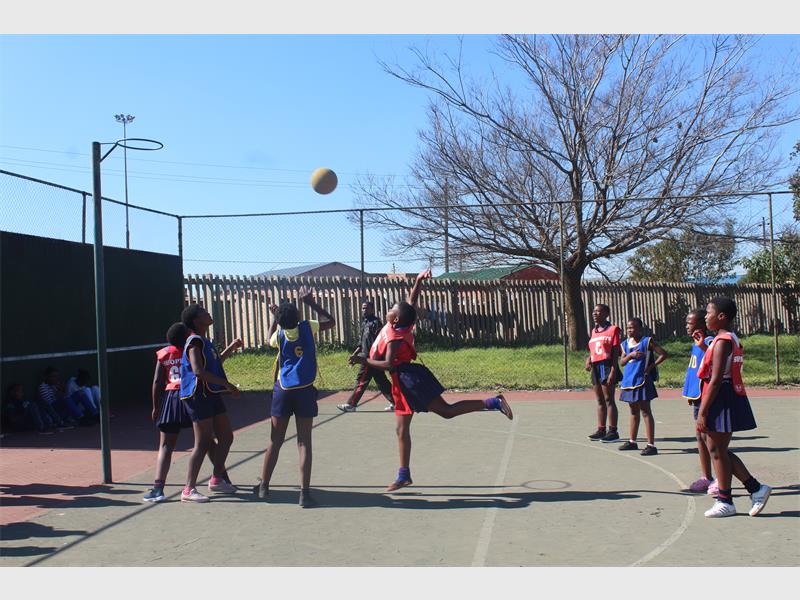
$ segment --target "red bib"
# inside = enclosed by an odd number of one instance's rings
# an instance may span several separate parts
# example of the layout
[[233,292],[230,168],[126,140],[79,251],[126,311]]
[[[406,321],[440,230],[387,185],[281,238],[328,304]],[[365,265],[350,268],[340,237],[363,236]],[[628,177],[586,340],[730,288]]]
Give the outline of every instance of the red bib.
[[181,385],[180,376],[180,365],[183,354],[183,350],[171,345],[161,349],[156,352],[157,361],[162,369],[164,377],[167,382],[164,390],[179,390]]
[[730,332],[719,332],[709,345],[707,350],[704,355],[699,368],[697,374],[701,381],[703,392],[705,392],[707,382],[712,378],[713,350],[716,343],[720,340],[729,340],[733,347],[731,356],[729,357],[730,365],[730,376],[733,387],[736,394],[742,396],[746,394],[741,374],[743,363],[743,348],[737,337]]
[[610,360],[612,357],[612,349],[620,345],[621,337],[621,331],[619,327],[614,325],[609,325],[605,330],[598,332],[593,329],[591,338],[588,345],[592,363]]
[[387,323],[382,329],[376,338],[370,350],[369,357],[374,360],[381,360],[385,358],[389,342],[401,340],[407,343],[399,345],[395,355],[392,366],[402,363],[414,360],[417,356],[414,344],[413,326],[401,329],[395,329],[392,325]]

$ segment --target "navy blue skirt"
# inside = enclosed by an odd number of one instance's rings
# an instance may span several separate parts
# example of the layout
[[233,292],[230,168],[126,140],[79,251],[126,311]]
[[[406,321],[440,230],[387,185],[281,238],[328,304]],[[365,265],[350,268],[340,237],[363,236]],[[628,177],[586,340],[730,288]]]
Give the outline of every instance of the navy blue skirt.
[[192,428],[192,420],[186,408],[185,401],[180,400],[180,389],[174,390],[166,390],[162,393],[160,411],[156,423],[157,428],[166,433],[177,433],[181,428]]
[[730,380],[723,380],[718,393],[716,397],[710,405],[706,425],[709,431],[718,432],[733,432],[751,430],[757,427],[755,419],[748,399],[746,395],[736,395]]
[[658,396],[654,383],[648,377],[644,385],[633,389],[623,389],[620,393],[620,400],[631,404],[642,401],[650,401]]
[[[591,363],[591,381],[593,385],[600,384],[605,385],[611,371],[614,362],[610,359]],[[619,369],[617,369],[617,373],[619,373]],[[615,379],[614,383],[616,383]]]
[[418,363],[402,363],[396,367],[397,380],[401,391],[410,409],[414,412],[428,412],[428,408],[431,402],[442,394],[446,390],[428,368]]

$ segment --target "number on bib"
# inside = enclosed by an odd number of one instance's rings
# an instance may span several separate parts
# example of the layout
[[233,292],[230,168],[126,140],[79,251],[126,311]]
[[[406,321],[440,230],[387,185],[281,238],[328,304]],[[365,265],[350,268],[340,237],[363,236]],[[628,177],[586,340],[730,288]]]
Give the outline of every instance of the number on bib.
[[602,341],[598,341],[596,342],[595,343],[595,353],[599,355],[603,354],[603,343]]
[[691,357],[690,368],[695,369],[697,368],[697,356],[693,355]]
[[170,368],[169,375],[169,379],[171,382],[175,382],[180,380],[180,367],[178,366],[173,366],[171,367]]

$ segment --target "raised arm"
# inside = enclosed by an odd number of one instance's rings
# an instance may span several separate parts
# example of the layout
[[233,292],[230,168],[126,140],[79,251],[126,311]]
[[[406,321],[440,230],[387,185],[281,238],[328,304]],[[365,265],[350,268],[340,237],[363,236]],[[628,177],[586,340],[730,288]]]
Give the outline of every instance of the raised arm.
[[407,298],[408,303],[415,307],[421,290],[421,285],[423,280],[432,278],[432,273],[430,267],[424,271],[418,274],[413,285],[411,290]]
[[335,325],[335,318],[314,300],[311,290],[304,286],[300,288],[299,293],[302,301],[312,310],[320,316],[319,320],[320,326],[320,332],[332,329]]

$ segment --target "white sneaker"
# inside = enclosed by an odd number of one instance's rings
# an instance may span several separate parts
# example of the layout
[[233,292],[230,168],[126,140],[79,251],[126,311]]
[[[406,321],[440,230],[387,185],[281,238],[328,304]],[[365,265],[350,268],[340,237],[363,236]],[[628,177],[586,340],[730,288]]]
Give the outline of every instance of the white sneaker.
[[340,404],[336,406],[339,410],[345,413],[350,412],[354,412],[358,409],[356,408],[358,407],[347,404]]
[[711,508],[704,513],[705,517],[712,518],[716,518],[732,516],[736,514],[736,509],[734,505],[722,502],[717,500]]
[[383,410],[383,411],[388,412],[392,412],[395,410],[395,406],[392,404],[387,404],[387,405]]
[[192,488],[187,492],[185,488],[181,495],[181,501],[185,502],[204,503],[209,501],[209,498],[205,496],[198,492],[196,488]]
[[237,488],[235,486],[221,478],[216,478],[212,477],[209,481],[208,488],[210,492],[217,492],[229,494],[233,494],[237,492]]
[[757,516],[762,511],[766,504],[771,493],[771,489],[769,486],[762,484],[760,488],[756,492],[751,495],[752,506],[749,512],[749,516]]

